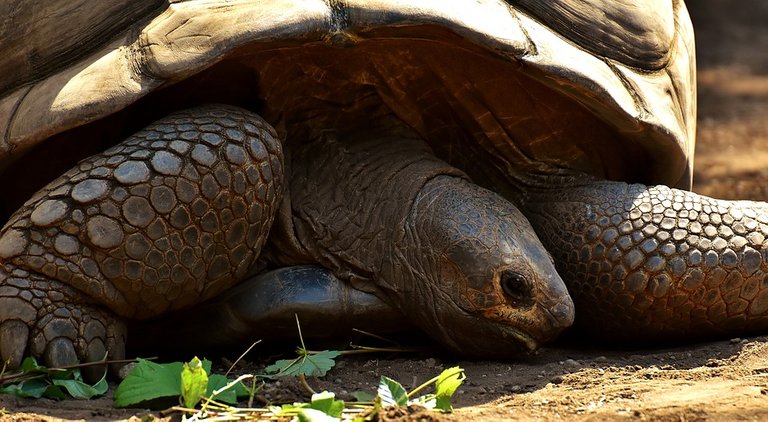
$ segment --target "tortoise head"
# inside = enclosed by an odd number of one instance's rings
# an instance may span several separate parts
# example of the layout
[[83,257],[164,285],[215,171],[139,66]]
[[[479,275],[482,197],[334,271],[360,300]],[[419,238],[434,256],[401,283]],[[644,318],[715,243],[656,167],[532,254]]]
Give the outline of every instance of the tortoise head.
[[424,330],[450,348],[465,355],[488,357],[508,357],[518,352],[534,350],[572,324],[574,317],[574,306],[563,282],[555,270],[552,259],[538,239],[529,223],[514,205],[497,195],[462,178],[449,176],[441,176],[430,180],[419,193],[408,219],[409,233],[403,255],[409,261],[407,266],[395,261],[397,269],[410,268],[415,274],[410,277],[426,279],[424,283],[404,283],[397,288],[398,301],[406,314]]

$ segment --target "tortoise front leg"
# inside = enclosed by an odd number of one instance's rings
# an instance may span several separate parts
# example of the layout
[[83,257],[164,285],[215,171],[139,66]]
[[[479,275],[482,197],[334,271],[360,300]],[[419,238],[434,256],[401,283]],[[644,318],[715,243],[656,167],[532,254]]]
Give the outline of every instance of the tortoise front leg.
[[614,182],[587,181],[558,189],[530,192],[525,208],[528,217],[545,245],[553,255],[558,269],[574,299],[578,325],[605,338],[629,340],[698,338],[716,335],[734,335],[768,329],[768,204],[746,201],[723,201],[664,186],[647,187],[643,185]]
[[44,358],[49,365],[60,365],[122,355],[125,341],[122,319],[144,319],[194,304],[220,293],[245,276],[255,262],[269,230],[282,192],[283,165],[281,146],[272,128],[257,115],[235,107],[210,106],[174,113],[101,154],[90,157],[34,195],[8,222],[0,234],[0,354],[15,368],[26,353]]
[[[192,347],[199,351],[219,352],[246,344],[258,339],[283,340],[295,340],[297,336],[297,318],[300,324],[303,338],[348,338],[354,329],[384,334],[414,330],[412,326],[399,311],[372,294],[355,289],[348,283],[338,279],[327,269],[314,265],[299,265],[280,268],[260,274],[245,280],[208,302],[160,319],[140,322],[135,328],[146,334],[131,345],[139,350],[157,354],[160,348],[167,345],[177,350]],[[155,340],[158,336],[164,338],[164,344],[159,346]],[[202,340],[199,333],[206,333]]]

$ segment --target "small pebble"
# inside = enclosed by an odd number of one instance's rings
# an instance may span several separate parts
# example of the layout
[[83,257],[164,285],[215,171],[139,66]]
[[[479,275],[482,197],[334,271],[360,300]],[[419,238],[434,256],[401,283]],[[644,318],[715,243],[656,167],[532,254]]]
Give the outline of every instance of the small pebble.
[[581,363],[580,362],[573,359],[567,359],[564,363],[565,366],[574,367],[581,367]]
[[557,375],[550,380],[551,383],[556,384],[560,384],[564,381],[564,377],[561,375]]
[[130,373],[137,365],[137,362],[130,362],[121,367],[118,372],[118,377],[122,380],[126,378]]
[[733,344],[737,344],[741,342],[742,340],[743,339],[736,337],[738,338],[734,338],[730,339],[730,343]]

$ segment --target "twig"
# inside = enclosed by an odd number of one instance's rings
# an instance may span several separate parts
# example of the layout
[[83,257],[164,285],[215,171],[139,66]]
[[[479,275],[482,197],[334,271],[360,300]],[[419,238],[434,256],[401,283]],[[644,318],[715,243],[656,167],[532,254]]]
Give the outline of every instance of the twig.
[[353,328],[353,331],[358,332],[360,333],[374,338],[394,345],[398,347],[402,345],[400,343],[382,336],[356,328]]
[[382,353],[386,352],[399,353],[401,352],[410,353],[424,352],[424,349],[417,348],[397,347],[374,347],[351,344],[349,345],[354,349],[340,351],[339,353],[343,355],[359,354],[368,353]]
[[247,354],[258,344],[262,341],[261,340],[257,340],[240,355],[231,365],[224,375],[226,378],[229,374],[234,368],[244,357]]

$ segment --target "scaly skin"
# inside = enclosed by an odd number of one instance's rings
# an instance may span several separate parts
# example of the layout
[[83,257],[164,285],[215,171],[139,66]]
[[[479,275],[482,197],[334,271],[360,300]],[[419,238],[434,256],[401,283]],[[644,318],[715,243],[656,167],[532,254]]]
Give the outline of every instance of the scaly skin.
[[462,172],[437,159],[422,141],[395,137],[379,137],[367,135],[346,139],[322,139],[310,145],[292,150],[290,166],[291,177],[286,199],[291,203],[280,216],[271,235],[273,259],[283,265],[318,262],[343,280],[349,280],[355,288],[371,292],[400,310],[409,320],[450,349],[462,355],[484,357],[509,357],[520,351],[532,350],[554,337],[572,323],[573,305],[548,255],[523,215],[509,202],[497,195],[470,182]]
[[559,272],[568,286],[576,306],[576,325],[601,337],[628,341],[669,340],[751,332],[768,329],[768,205],[754,202],[718,200],[663,186],[647,187],[643,185],[578,179],[567,183],[561,189],[541,190],[532,189],[523,208],[543,242],[553,255]]
[[121,357],[125,341],[124,318],[146,319],[208,299],[235,284],[251,269],[265,241],[282,191],[283,168],[281,146],[272,128],[258,116],[235,107],[211,106],[175,113],[103,153],[87,159],[37,193],[12,216],[0,235],[0,354],[15,368],[26,353],[42,357],[51,366],[101,359],[108,352],[111,357]]

